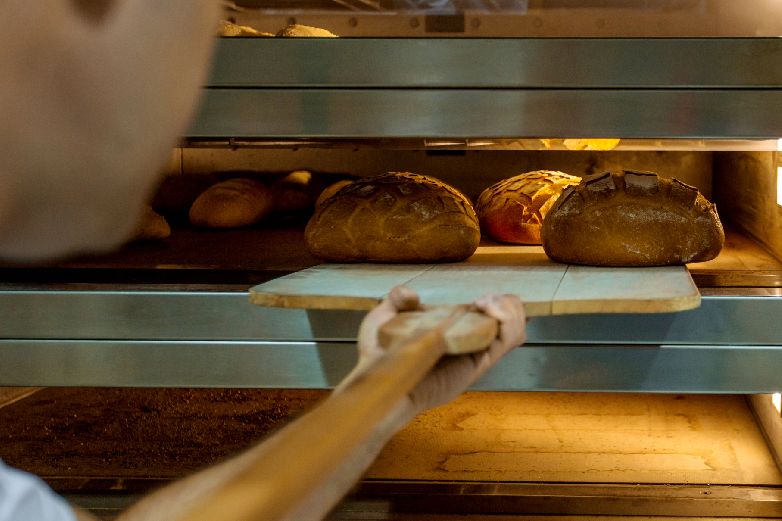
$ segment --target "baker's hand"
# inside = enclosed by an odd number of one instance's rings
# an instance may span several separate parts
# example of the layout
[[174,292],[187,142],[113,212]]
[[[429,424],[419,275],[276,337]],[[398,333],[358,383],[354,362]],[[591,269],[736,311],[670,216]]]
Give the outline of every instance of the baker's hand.
[[359,359],[353,371],[340,383],[337,389],[344,387],[364,371],[366,367],[383,355],[384,351],[378,340],[378,331],[380,327],[400,312],[416,310],[420,308],[419,296],[412,290],[404,286],[395,286],[383,301],[367,313],[359,328],[357,339]]
[[[512,295],[487,295],[475,302],[476,308],[499,322],[499,334],[486,350],[458,356],[444,356],[425,378],[412,390],[409,396],[413,410],[417,413],[453,400],[463,392],[511,349],[522,344],[526,338],[525,326],[526,319],[521,299]],[[381,326],[401,311],[411,311],[420,308],[418,295],[406,286],[396,286],[389,294],[387,298],[367,314],[360,327],[358,337],[359,361],[354,371],[346,382],[362,372],[364,368],[383,355],[384,351],[378,340],[378,331]]]
[[409,396],[415,411],[420,412],[450,402],[462,393],[505,355],[509,350],[522,344],[526,339],[526,318],[521,300],[516,295],[486,295],[475,302],[475,306],[481,311],[499,322],[499,334],[485,350],[463,355],[445,355],[432,370],[413,390]]

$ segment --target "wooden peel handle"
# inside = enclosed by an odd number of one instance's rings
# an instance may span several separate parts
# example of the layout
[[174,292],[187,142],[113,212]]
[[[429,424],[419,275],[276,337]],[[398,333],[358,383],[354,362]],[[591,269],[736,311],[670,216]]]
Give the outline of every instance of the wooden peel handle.
[[[428,329],[416,328],[414,334],[390,346],[387,352],[313,410],[286,428],[283,434],[270,440],[271,446],[256,457],[243,472],[204,499],[201,505],[179,521],[252,521],[260,519],[274,521],[288,519],[302,511],[327,513],[342,496],[333,491],[335,482],[346,481],[340,474],[349,462],[358,459],[355,453],[367,450],[380,426],[387,425],[408,393],[421,381],[446,351],[446,332],[466,313],[464,308],[435,312],[436,320],[432,321],[428,315],[418,316],[418,321],[423,320]],[[363,467],[352,474],[344,493],[363,471]]]
[[391,347],[397,344],[436,328],[448,317],[454,317],[453,322],[443,332],[445,342],[446,354],[464,354],[483,350],[497,337],[499,330],[499,324],[496,320],[467,306],[443,306],[424,310],[399,313],[381,327],[378,334],[381,345]]

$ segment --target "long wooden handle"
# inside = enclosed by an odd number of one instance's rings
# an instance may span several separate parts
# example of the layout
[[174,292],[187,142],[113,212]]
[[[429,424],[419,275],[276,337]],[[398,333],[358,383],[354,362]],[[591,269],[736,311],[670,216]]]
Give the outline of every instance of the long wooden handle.
[[[445,331],[465,314],[466,309],[452,309],[445,313],[438,312],[436,324],[426,320],[427,330],[416,329],[414,334],[403,341],[394,341],[385,355],[377,360],[298,422],[271,450],[232,481],[216,491],[198,511],[179,521],[229,521],[282,520],[299,507],[303,498],[311,497],[314,489],[325,486],[338,470],[341,464],[370,440],[376,427],[385,421],[402,400],[422,379],[446,351]],[[326,505],[326,510],[334,505]]]

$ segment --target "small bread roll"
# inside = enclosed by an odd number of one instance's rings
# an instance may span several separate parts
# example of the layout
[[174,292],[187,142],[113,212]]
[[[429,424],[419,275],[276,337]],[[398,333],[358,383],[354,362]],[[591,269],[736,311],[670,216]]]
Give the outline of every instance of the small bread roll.
[[290,213],[310,211],[314,206],[314,190],[312,187],[312,175],[309,171],[301,170],[291,172],[286,176],[277,180],[272,183],[270,188],[272,193],[274,208],[274,212],[285,213]]
[[230,228],[248,226],[256,223],[271,212],[273,207],[271,190],[263,183],[249,178],[234,178],[211,186],[194,201],[189,213],[189,218],[192,225],[201,227],[214,228]]
[[298,24],[293,24],[287,26],[278,32],[276,36],[279,37],[336,37],[338,36],[325,29],[309,26]]
[[171,229],[165,218],[156,212],[151,207],[147,206],[144,209],[131,240],[161,240],[167,238],[171,235]]
[[316,209],[320,207],[326,200],[337,193],[341,188],[350,184],[354,181],[349,179],[345,179],[336,182],[328,186],[321,192],[316,201],[315,205]]

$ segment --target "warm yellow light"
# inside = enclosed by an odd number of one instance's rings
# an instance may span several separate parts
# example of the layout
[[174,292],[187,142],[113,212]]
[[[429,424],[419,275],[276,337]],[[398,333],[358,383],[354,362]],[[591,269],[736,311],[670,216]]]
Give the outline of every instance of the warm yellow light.
[[772,395],[772,403],[775,408],[777,412],[777,413],[782,414],[782,394],[780,393],[775,393],[773,394]]
[[782,166],[778,166],[777,169],[777,204],[782,207]]

